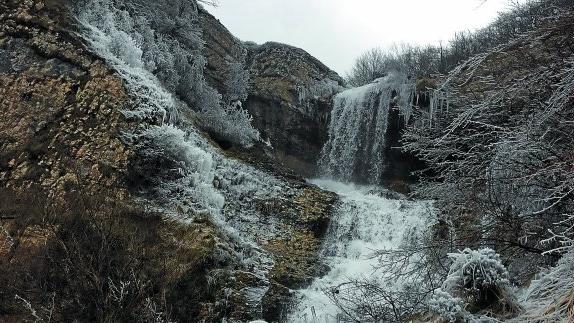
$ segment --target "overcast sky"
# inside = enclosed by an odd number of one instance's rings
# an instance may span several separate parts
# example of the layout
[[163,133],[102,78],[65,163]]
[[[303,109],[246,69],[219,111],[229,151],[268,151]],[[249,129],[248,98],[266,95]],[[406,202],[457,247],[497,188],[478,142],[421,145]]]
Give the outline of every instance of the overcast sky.
[[441,40],[446,41],[457,31],[472,30],[486,25],[496,17],[497,12],[509,8],[509,0],[489,0],[482,4],[483,0],[219,0],[219,6],[215,8],[206,8],[217,18],[237,37],[245,41],[254,41],[261,44],[267,41],[278,41],[302,48],[342,75],[349,71],[356,57],[368,49],[375,47],[388,47],[398,43],[437,44]]

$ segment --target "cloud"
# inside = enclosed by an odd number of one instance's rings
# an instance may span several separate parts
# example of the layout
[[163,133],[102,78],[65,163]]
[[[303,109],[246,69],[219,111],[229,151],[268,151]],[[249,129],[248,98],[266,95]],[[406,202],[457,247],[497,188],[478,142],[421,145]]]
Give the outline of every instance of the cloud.
[[481,0],[288,0],[220,0],[219,8],[208,8],[226,27],[240,39],[263,43],[267,41],[276,41],[290,44],[304,49],[342,75],[350,69],[356,57],[366,50],[373,47],[389,47],[396,43],[437,44],[440,40],[447,41],[457,31],[472,30],[486,25],[496,17],[497,12],[507,8],[508,0],[489,0],[485,3]]

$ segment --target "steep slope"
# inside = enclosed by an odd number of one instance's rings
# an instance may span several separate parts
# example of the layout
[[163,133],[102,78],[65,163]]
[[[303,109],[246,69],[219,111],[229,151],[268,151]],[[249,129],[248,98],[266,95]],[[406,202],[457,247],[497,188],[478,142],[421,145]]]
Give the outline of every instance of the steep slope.
[[243,62],[246,49],[242,41],[238,39],[223,25],[205,9],[199,8],[199,22],[202,30],[203,38],[205,42],[205,47],[203,52],[207,62],[205,73],[208,82],[213,86],[222,94],[225,90],[225,83],[227,78],[229,62]]
[[[0,171],[2,231],[0,253],[3,265],[0,316],[9,320],[50,314],[63,321],[140,320],[144,314],[159,320],[198,321],[246,321],[259,318],[278,319],[290,300],[289,289],[304,285],[324,269],[316,254],[336,197],[274,167],[268,172],[226,155],[195,125],[202,105],[215,103],[202,100],[218,95],[203,82],[203,70],[193,75],[203,58],[195,46],[194,35],[170,28],[171,21],[187,24],[185,28],[196,28],[202,11],[194,0],[159,3],[134,0],[120,3],[113,1],[15,1],[0,2],[0,116]],[[207,77],[215,85],[225,83],[225,74],[213,60],[224,54],[214,54]],[[149,282],[123,304],[116,298],[119,286],[141,287],[140,282]],[[107,246],[108,236],[123,242]],[[153,36],[158,45],[139,41]],[[84,276],[85,285],[73,280]],[[198,78],[190,82],[185,72]],[[222,35],[232,42],[233,38],[222,31]],[[75,252],[63,252],[62,245]],[[77,311],[83,303],[86,310]]]
[[[489,230],[480,236],[487,241],[491,238],[507,242],[510,249],[518,248],[517,252],[528,251],[538,253],[554,248],[553,244],[543,246],[539,243],[546,237],[552,223],[560,223],[564,211],[571,208],[571,162],[571,114],[573,85],[572,70],[573,46],[572,41],[572,11],[563,9],[546,19],[542,26],[492,50],[473,57],[456,68],[433,94],[429,110],[422,111],[417,124],[407,132],[407,148],[416,150],[441,177],[426,192],[437,195],[447,212],[468,212],[474,216],[489,218]],[[515,221],[519,227],[501,223],[500,221]],[[484,232],[486,223],[482,222],[480,230]],[[489,231],[496,236],[489,238]]]

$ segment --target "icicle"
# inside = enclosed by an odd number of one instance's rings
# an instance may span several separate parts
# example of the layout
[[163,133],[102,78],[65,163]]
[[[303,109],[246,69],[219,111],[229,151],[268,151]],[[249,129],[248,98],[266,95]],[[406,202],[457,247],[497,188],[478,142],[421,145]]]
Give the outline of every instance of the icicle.
[[347,181],[357,179],[372,183],[380,182],[384,169],[384,155],[386,147],[385,139],[388,126],[388,118],[391,106],[398,105],[400,115],[407,123],[412,113],[412,101],[414,97],[414,85],[410,84],[406,77],[402,75],[390,74],[367,85],[357,88],[350,89],[339,94],[334,98],[334,102],[329,129],[329,139],[323,149],[320,164],[327,176]]

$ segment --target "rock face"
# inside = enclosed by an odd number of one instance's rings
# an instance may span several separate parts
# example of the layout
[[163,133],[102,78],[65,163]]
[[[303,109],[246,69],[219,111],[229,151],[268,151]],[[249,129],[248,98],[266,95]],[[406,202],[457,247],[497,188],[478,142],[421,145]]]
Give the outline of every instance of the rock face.
[[[138,155],[122,137],[125,132],[152,126],[155,121],[127,119],[122,112],[132,109],[136,101],[120,74],[103,59],[95,55],[77,35],[78,31],[66,9],[66,1],[52,0],[0,1],[0,197],[7,186],[19,193],[26,193],[31,186],[37,187],[66,204],[65,195],[71,190],[80,190],[88,196],[100,196],[135,208],[141,203],[128,188],[130,172]],[[247,156],[230,156],[263,171],[284,184],[282,195],[261,197],[255,202],[257,227],[275,223],[278,234],[271,237],[263,230],[257,246],[272,258],[273,262],[264,277],[255,277],[239,265],[241,259],[232,253],[240,247],[217,225],[201,216],[185,224],[174,224],[172,214],[159,213],[154,221],[143,220],[143,232],[158,232],[142,249],[146,263],[169,265],[154,282],[170,303],[179,321],[192,317],[199,321],[248,321],[264,317],[271,321],[280,319],[291,299],[290,289],[301,287],[324,270],[317,253],[337,196],[309,185],[301,178],[287,174],[278,167],[263,168],[251,161],[251,152],[244,152]],[[301,50],[275,44],[253,48],[251,59],[254,104],[247,105],[256,118],[255,122],[276,147],[276,155],[290,156],[301,163],[311,163],[321,147],[321,127],[327,124],[330,90],[342,83],[339,77]],[[33,245],[38,232],[49,232],[57,226],[39,219],[32,230],[17,223],[5,227],[0,222],[0,246],[22,239],[6,250],[0,248],[0,264],[8,253],[26,278],[13,280],[30,285],[0,287],[0,321],[24,321],[29,314],[14,301],[14,290],[21,294],[27,291],[40,298],[29,299],[36,308],[42,305],[45,290],[29,270],[43,264],[32,262],[43,257],[27,257],[27,246]],[[208,62],[205,75],[215,88],[224,89],[227,59],[239,60],[247,51],[222,25],[202,11],[200,18],[206,42],[205,52]],[[248,292],[264,290],[260,303],[253,305]],[[66,295],[54,294],[60,310],[68,301]],[[134,256],[133,250],[116,248],[113,254]],[[52,243],[57,243],[53,235],[42,234],[41,238]],[[64,312],[57,312],[62,321],[75,319]],[[92,213],[86,212],[86,226],[92,224]],[[7,272],[16,271],[14,266],[6,268]],[[325,86],[314,89],[309,87],[317,84]],[[4,206],[0,198],[0,217]]]
[[53,192],[63,189],[67,183],[81,183],[91,190],[114,190],[121,183],[130,154],[116,135],[128,126],[119,111],[128,107],[129,101],[121,79],[108,68],[103,61],[92,55],[76,40],[59,31],[63,27],[55,23],[54,17],[62,8],[53,1],[47,3],[27,1],[18,5],[14,1],[0,5],[0,44],[0,182],[5,186],[24,187],[36,183],[48,188]]
[[312,175],[315,171],[315,165],[321,149],[327,138],[327,129],[332,106],[332,96],[342,89],[344,82],[337,74],[306,52],[298,48],[283,44],[270,42],[259,46],[255,45],[249,46],[247,62],[250,71],[251,81],[248,100],[244,105],[254,117],[254,124],[261,131],[263,138],[268,138],[274,149],[274,156],[289,167],[306,176]]
[[225,90],[225,80],[230,62],[243,62],[250,75],[249,97],[243,105],[253,117],[253,124],[261,133],[262,137],[272,145],[271,155],[278,161],[301,175],[310,176],[315,173],[316,161],[327,138],[327,130],[332,104],[332,96],[343,88],[344,82],[340,76],[304,50],[288,45],[272,42],[261,45],[242,42],[235,37],[216,19],[204,9],[200,9],[200,19],[205,42],[204,55],[207,59],[206,74],[207,81],[222,94]]
[[203,53],[207,60],[206,69],[204,73],[209,84],[215,88],[222,94],[225,90],[225,82],[229,61],[240,61],[243,57],[246,50],[242,42],[235,37],[231,32],[206,10],[199,8],[199,17],[205,43],[205,47]]

